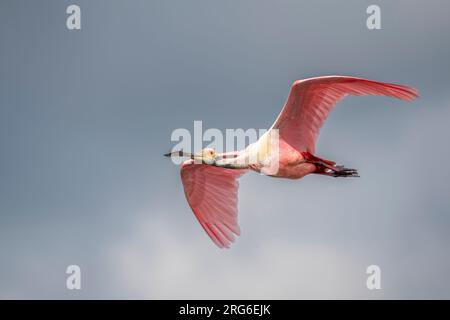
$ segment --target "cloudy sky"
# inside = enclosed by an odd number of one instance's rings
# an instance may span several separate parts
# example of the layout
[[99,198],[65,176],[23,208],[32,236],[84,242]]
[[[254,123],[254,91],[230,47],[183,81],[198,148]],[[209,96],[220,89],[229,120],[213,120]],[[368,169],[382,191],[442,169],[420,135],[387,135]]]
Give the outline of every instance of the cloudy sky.
[[[185,0],[153,1],[38,1],[6,0],[0,2],[0,298],[226,298],[365,298],[450,298],[450,206],[449,187],[450,83],[449,2],[444,0],[350,1],[250,0],[236,1]],[[198,224],[185,201],[177,167],[161,155],[172,148],[171,133],[175,128],[193,129],[193,120],[203,120],[203,128],[267,128],[275,121],[293,80],[328,74],[344,74],[414,86],[420,90],[421,98],[411,103],[380,97],[351,97],[341,102],[330,116],[321,133],[316,151],[318,155],[360,170],[360,179],[336,179],[312,175],[298,181],[267,178],[253,173],[242,177],[239,195],[239,220],[243,234],[229,251],[216,248]],[[67,291],[65,268],[74,263],[82,269],[82,290]],[[75,3],[81,6],[82,30],[70,31],[66,28],[66,6]],[[366,7],[375,3],[381,7],[382,30],[366,29]],[[381,291],[366,289],[366,268],[373,263],[382,269]]]

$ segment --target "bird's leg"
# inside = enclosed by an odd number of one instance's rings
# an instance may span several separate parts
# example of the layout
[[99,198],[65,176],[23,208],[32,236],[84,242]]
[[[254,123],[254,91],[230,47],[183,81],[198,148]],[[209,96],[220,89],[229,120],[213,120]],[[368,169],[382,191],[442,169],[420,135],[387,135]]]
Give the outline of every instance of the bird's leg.
[[336,165],[332,166],[325,163],[314,163],[317,169],[314,173],[326,175],[334,177],[359,177],[358,173],[356,169],[347,168],[343,166],[340,165]]
[[326,175],[334,177],[359,177],[358,173],[356,169],[347,168],[341,165],[336,165],[336,163],[332,161],[319,158],[313,155],[308,152],[303,152],[302,154],[304,158],[305,162],[314,164],[317,168],[314,173],[319,174]]

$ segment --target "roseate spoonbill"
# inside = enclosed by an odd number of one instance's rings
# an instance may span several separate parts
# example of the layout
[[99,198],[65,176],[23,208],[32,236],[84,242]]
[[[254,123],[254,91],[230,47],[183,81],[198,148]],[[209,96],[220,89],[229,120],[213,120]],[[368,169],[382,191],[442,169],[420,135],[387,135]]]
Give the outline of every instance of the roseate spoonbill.
[[[256,142],[241,151],[217,154],[213,149],[206,148],[197,153],[189,153],[181,151],[164,154],[169,157],[176,156],[190,158],[181,164],[181,177],[185,195],[189,205],[203,228],[215,244],[221,248],[228,248],[240,233],[237,218],[237,204],[238,178],[250,169],[270,176],[293,179],[299,179],[311,173],[336,177],[358,177],[357,170],[336,165],[334,161],[326,160],[315,156],[315,143],[321,127],[335,104],[345,96],[380,95],[406,100],[411,100],[419,95],[414,88],[401,85],[380,82],[348,76],[324,76],[295,81],[291,87],[289,95],[281,112],[270,129]],[[276,135],[277,149],[272,145]]]

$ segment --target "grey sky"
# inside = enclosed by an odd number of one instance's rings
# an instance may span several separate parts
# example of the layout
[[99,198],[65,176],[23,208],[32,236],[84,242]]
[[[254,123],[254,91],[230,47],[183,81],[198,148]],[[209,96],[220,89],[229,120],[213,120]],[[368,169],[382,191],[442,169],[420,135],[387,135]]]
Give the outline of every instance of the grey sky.
[[[447,140],[450,133],[450,84],[449,1],[382,1],[265,1],[197,1],[4,1],[0,3],[0,298],[450,298],[450,200],[448,193],[450,147]],[[411,103],[378,97],[351,97],[341,102],[330,116],[321,133],[316,151],[318,155],[360,170],[361,179],[334,179],[312,175],[296,182],[249,174],[241,178],[239,213],[242,235],[230,250],[218,250],[201,229],[185,201],[177,167],[161,155],[171,149],[170,133],[177,128],[193,129],[193,120],[202,120],[204,128],[269,128],[281,108],[293,80],[328,74],[345,74],[418,87],[422,98]],[[82,291],[68,291],[65,287],[65,267],[77,263],[82,269]],[[365,27],[366,7],[377,2],[382,9],[382,30],[370,31]],[[65,8],[75,2],[82,9],[82,31],[67,31]],[[382,267],[382,291],[367,291],[365,268],[372,263]]]

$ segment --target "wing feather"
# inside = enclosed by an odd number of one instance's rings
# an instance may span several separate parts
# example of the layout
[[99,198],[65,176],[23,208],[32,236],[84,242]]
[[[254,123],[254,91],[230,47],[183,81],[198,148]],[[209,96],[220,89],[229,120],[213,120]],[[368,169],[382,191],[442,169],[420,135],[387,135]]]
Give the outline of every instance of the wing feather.
[[245,170],[228,169],[202,164],[195,164],[193,160],[188,160],[181,165],[181,176],[186,198],[191,208],[198,220],[200,224],[211,239],[219,248],[228,248],[235,239],[235,236],[240,236],[240,230],[237,219],[237,204],[238,178],[247,171]]
[[282,110],[271,129],[279,129],[279,137],[294,148],[300,151],[307,151],[313,154],[317,137],[322,126],[328,115],[336,103],[348,95],[353,95],[357,96],[366,95],[381,95],[406,100],[411,100],[418,96],[418,92],[413,88],[401,85],[380,82],[353,77],[343,76],[327,76],[295,81],[292,86],[287,100]]

